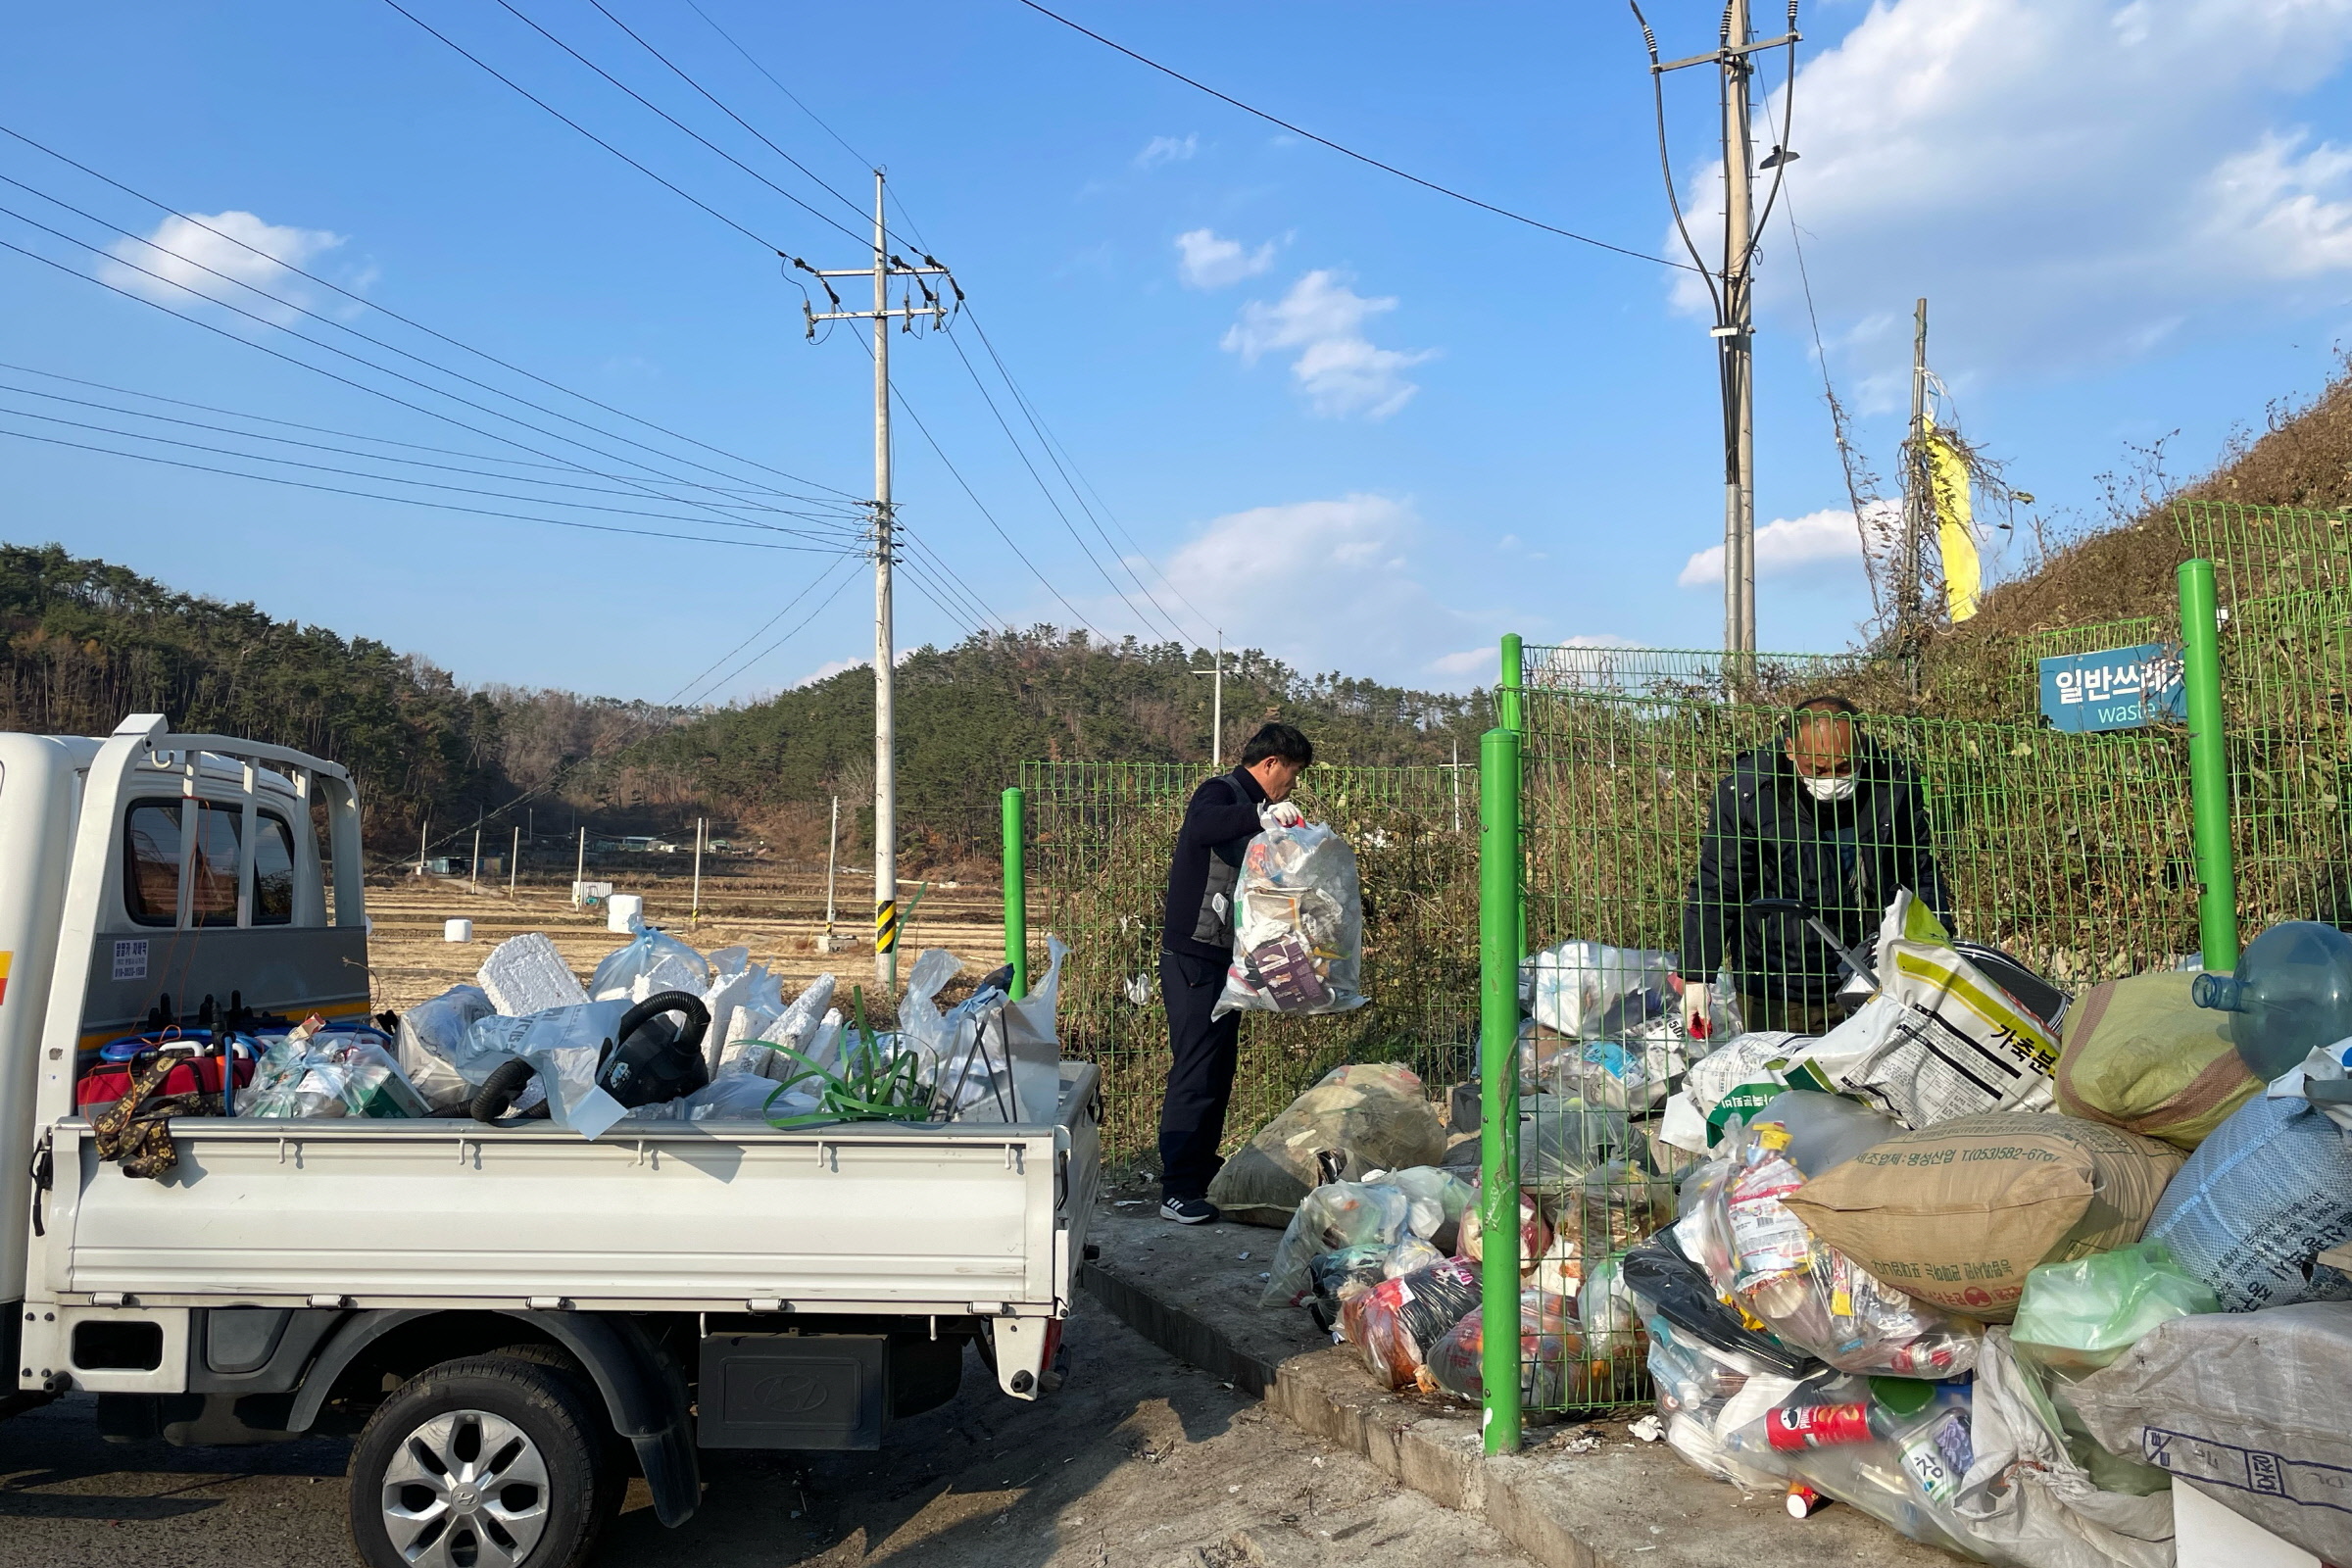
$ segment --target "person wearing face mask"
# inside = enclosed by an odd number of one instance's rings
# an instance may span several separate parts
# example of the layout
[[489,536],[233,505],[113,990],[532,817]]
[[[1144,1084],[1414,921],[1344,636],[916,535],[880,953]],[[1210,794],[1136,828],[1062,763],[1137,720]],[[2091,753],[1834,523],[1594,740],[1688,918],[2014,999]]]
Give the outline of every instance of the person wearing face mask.
[[1232,959],[1234,925],[1232,903],[1248,844],[1266,826],[1294,827],[1305,819],[1288,796],[1314,757],[1313,745],[1298,729],[1283,723],[1267,723],[1245,744],[1239,768],[1201,783],[1192,797],[1174,848],[1164,906],[1159,981],[1169,1030],[1171,1058],[1159,1125],[1162,1183],[1161,1218],[1188,1226],[1215,1221],[1220,1213],[1206,1199],[1207,1187],[1222,1162],[1217,1153],[1237,1067],[1240,1013],[1211,1016]]
[[1705,1018],[1711,979],[1726,970],[1737,988],[1745,1027],[1820,1034],[1838,1020],[1834,997],[1844,975],[1838,955],[1797,916],[1750,911],[1752,900],[1787,899],[1802,902],[1852,947],[1871,936],[1897,889],[1908,888],[1949,924],[1949,910],[1921,790],[1910,770],[1864,735],[1852,703],[1827,694],[1799,703],[1778,743],[1742,755],[1716,788],[1682,926],[1685,1022]]

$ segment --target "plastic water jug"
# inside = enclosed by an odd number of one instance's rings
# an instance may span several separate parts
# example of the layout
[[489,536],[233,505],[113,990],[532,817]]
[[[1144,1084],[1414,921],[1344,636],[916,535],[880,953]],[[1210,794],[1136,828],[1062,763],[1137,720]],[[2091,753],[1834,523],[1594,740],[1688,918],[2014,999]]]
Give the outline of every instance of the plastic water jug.
[[2232,975],[2202,974],[2192,984],[2195,1004],[2229,1013],[2231,1039],[2244,1064],[2266,1083],[2300,1064],[2310,1051],[2352,1036],[2352,937],[2328,924],[2293,920],[2272,926],[2246,947]]

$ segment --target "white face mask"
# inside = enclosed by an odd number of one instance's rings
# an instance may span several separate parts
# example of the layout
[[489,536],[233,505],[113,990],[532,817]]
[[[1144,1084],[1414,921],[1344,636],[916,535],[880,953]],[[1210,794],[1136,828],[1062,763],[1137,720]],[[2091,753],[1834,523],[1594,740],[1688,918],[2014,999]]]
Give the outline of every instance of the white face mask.
[[1835,804],[1849,801],[1855,793],[1856,781],[1852,774],[1830,776],[1800,776],[1800,782],[1813,799],[1824,804]]

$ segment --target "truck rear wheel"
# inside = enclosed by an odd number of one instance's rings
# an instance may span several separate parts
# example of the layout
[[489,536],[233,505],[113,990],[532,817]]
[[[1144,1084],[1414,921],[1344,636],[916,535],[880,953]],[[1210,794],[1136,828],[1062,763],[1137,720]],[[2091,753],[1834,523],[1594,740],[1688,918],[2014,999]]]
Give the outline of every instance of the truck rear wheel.
[[442,1363],[410,1380],[374,1412],[355,1447],[350,1468],[349,1523],[358,1556],[369,1568],[574,1568],[588,1557],[606,1522],[615,1513],[624,1480],[605,1459],[604,1415],[571,1375],[536,1359],[495,1354]]

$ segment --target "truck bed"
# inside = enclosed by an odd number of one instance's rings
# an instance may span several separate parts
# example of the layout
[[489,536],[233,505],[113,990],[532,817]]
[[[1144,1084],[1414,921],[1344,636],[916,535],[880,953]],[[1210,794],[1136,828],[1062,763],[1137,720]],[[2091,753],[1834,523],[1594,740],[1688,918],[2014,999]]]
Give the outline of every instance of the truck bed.
[[180,1165],[163,1181],[133,1179],[99,1161],[83,1123],[56,1127],[55,1188],[45,1196],[52,1290],[76,1304],[431,1306],[460,1301],[579,1310],[796,1311],[1054,1315],[1064,1311],[1095,1194],[1100,1106],[1096,1066],[1066,1061],[1053,1124],[847,1124],[786,1132],[747,1123],[620,1123],[594,1143],[552,1125],[504,1130],[465,1121],[175,1119]]

